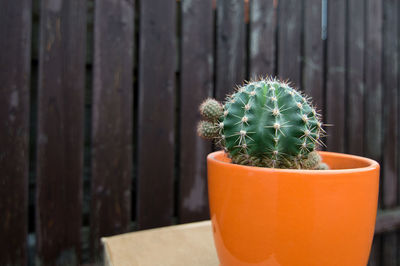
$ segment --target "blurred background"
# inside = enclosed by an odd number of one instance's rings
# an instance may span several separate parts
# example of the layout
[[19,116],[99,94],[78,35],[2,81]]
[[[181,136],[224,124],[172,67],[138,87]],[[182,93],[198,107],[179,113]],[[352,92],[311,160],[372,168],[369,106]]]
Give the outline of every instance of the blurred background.
[[220,100],[238,84],[245,80],[259,76],[272,75],[285,79],[311,96],[328,124],[327,150],[367,156],[380,162],[382,167],[379,209],[375,236],[369,265],[400,265],[400,217],[399,66],[400,2],[393,0],[90,0],[0,0],[0,265],[90,265],[99,261],[101,252],[100,237],[138,230],[208,219],[208,206],[205,157],[213,148],[211,144],[197,137],[198,106],[205,97],[215,97]]

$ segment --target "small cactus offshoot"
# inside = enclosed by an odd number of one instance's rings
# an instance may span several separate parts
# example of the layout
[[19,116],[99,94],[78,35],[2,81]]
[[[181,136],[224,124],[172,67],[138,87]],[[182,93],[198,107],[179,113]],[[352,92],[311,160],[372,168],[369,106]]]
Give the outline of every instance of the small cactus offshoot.
[[327,165],[321,162],[321,158],[315,150],[318,146],[323,145],[321,138],[325,132],[322,127],[319,114],[307,97],[285,83],[273,78],[267,78],[247,83],[239,88],[236,92],[228,96],[224,105],[213,99],[207,99],[200,105],[200,112],[206,121],[200,121],[198,128],[198,134],[207,139],[212,139],[228,153],[233,163],[252,166],[295,169],[330,169]]
[[217,101],[213,99],[209,98],[210,99],[206,99],[200,106],[199,109],[201,114],[206,120],[211,121],[215,121],[215,118],[219,118],[223,113],[223,106]]

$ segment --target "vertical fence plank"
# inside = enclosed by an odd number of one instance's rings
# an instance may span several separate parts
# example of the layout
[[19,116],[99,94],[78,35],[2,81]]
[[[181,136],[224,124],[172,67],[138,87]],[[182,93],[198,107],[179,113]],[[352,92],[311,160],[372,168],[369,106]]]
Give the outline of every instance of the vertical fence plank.
[[277,49],[278,53],[278,76],[284,80],[289,79],[293,86],[299,88],[301,87],[301,54],[302,14],[301,16],[302,8],[302,0],[287,0],[283,1],[278,1],[278,45]]
[[366,28],[365,32],[366,36],[364,68],[365,68],[365,112],[364,116],[365,126],[364,150],[366,156],[374,159],[380,162],[382,158],[382,67],[382,21],[383,17],[382,4],[382,0],[366,0]]
[[216,77],[215,92],[217,100],[224,100],[227,94],[232,93],[234,86],[242,84],[244,76],[245,66],[244,54],[245,52],[245,40],[244,1],[242,0],[222,0],[217,2],[217,33],[216,40],[217,44],[216,53]]
[[330,151],[344,152],[345,128],[345,46],[345,33],[346,29],[345,24],[346,4],[346,0],[337,0],[335,1],[328,1],[328,19],[327,52],[326,103],[326,117],[325,121],[333,126],[327,127],[327,146]]
[[275,46],[276,36],[275,32],[276,28],[276,10],[273,0],[250,0],[250,30],[249,37],[250,35],[249,57],[250,77],[254,78],[258,76],[275,75]]
[[[365,4],[366,8],[365,19],[366,23],[365,38],[365,57],[364,61],[365,77],[365,108],[364,117],[365,125],[364,148],[364,155],[381,163],[382,157],[382,71],[382,23],[383,19],[382,0],[367,0]],[[381,265],[381,259],[382,235],[375,235],[370,257],[369,262],[369,266],[377,266]]]
[[[384,1],[383,10],[384,19],[383,22],[383,69],[382,73],[383,95],[384,104],[383,107],[383,161],[383,208],[390,208],[396,206],[398,199],[397,195],[398,185],[398,129],[399,125],[398,120],[398,62],[398,51],[399,47],[398,38],[393,36],[398,36],[398,1],[390,0]],[[398,244],[397,237],[395,234],[385,234],[383,237],[383,264],[386,266],[396,265]]]
[[392,1],[384,1],[383,42],[383,70],[382,81],[384,90],[383,121],[384,130],[383,135],[384,160],[383,165],[383,176],[384,180],[383,189],[384,190],[383,203],[386,208],[395,206],[397,202],[397,180],[398,176],[397,153],[397,141],[398,119],[397,94],[398,96],[398,81],[397,77],[398,73],[398,39],[392,37],[397,35],[397,24],[398,20],[397,15],[397,9],[398,5],[397,1],[390,0]]
[[212,71],[213,65],[213,13],[211,0],[204,0],[202,1],[183,1],[181,17],[182,19],[182,31],[181,40],[182,44],[181,61],[181,93],[180,100],[181,104],[180,113],[180,184],[179,217],[181,223],[206,219],[209,216],[207,190],[206,165],[206,156],[211,150],[211,146],[209,142],[198,137],[196,131],[196,124],[200,119],[197,107],[206,97],[212,95],[213,81]]
[[304,5],[304,47],[303,70],[303,87],[305,93],[313,98],[313,102],[319,109],[323,107],[324,102],[323,97],[323,49],[323,42],[321,34],[321,26],[322,4],[322,0],[305,0]]
[[37,161],[37,256],[39,264],[50,265],[78,264],[80,255],[81,206],[82,192],[81,184],[82,180],[83,150],[83,98],[84,94],[85,60],[86,2],[78,0],[63,1],[55,0],[43,0],[41,4],[41,22],[39,78]]
[[389,232],[382,235],[383,240],[382,247],[383,245],[382,252],[382,262],[381,264],[385,266],[398,266],[399,264],[397,263],[398,259],[397,255],[398,251],[398,241],[397,236],[395,232]]
[[0,211],[1,215],[0,224],[0,265],[27,265],[27,237],[28,217],[27,212],[28,190],[28,161],[29,149],[28,145],[29,127],[29,96],[30,62],[31,16],[32,9],[31,1],[0,1],[0,48],[0,60],[2,67],[0,74],[0,140],[1,144],[0,159]]
[[91,226],[91,244],[92,256],[98,256],[100,249],[99,237],[122,233],[129,230],[131,214],[132,149],[133,93],[133,22],[134,10],[133,1],[118,0],[116,1],[99,1],[95,2],[94,49],[93,104],[92,115],[92,157],[91,214],[90,218]]
[[[365,38],[365,57],[364,61],[365,81],[365,108],[364,117],[365,125],[364,148],[364,155],[381,163],[382,155],[382,74],[382,23],[383,19],[382,0],[367,0],[365,4],[366,9],[365,18],[366,23]],[[381,259],[382,235],[375,235],[368,266],[381,266]]]
[[346,151],[352,154],[363,155],[364,117],[364,45],[364,26],[365,22],[364,17],[364,4],[365,0],[353,0],[348,1],[347,36],[347,74],[346,78],[347,98],[346,131]]
[[381,248],[380,250],[381,244],[381,235],[375,235],[371,249],[368,265],[369,266],[382,266],[381,263]]
[[138,197],[137,222],[140,229],[167,225],[172,222],[174,199],[174,121],[176,48],[176,29],[176,0],[147,0],[140,3],[140,11],[139,92],[139,111],[138,154]]

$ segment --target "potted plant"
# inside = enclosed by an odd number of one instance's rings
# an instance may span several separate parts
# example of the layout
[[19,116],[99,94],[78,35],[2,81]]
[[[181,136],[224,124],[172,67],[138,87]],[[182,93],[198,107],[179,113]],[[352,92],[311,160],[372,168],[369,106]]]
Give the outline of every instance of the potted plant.
[[205,120],[200,122],[198,128],[199,135],[208,139],[213,139],[223,150],[209,154],[207,158],[210,210],[215,244],[221,265],[231,265],[328,266],[332,265],[349,266],[366,265],[373,237],[377,207],[379,179],[379,166],[377,162],[363,157],[330,152],[316,151],[322,144],[321,138],[324,134],[320,116],[307,97],[286,83],[273,78],[268,78],[250,82],[239,87],[236,92],[229,96],[223,105],[215,100],[207,99],[199,108]]

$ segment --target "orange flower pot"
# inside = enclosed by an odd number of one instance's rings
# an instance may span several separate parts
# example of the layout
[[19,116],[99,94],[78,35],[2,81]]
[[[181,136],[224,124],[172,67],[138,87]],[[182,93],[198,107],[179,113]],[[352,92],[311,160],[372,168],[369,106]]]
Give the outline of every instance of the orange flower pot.
[[366,266],[374,233],[379,185],[379,163],[366,158],[338,153],[320,152],[324,162],[328,164],[332,170],[297,170],[251,167],[232,164],[223,151],[209,154],[207,160],[210,209],[215,244],[221,265],[226,266],[234,265],[319,266]]

